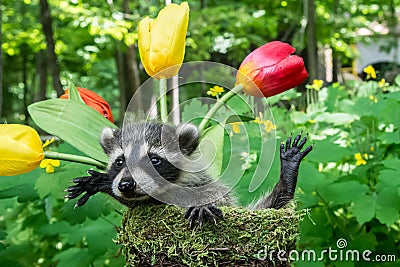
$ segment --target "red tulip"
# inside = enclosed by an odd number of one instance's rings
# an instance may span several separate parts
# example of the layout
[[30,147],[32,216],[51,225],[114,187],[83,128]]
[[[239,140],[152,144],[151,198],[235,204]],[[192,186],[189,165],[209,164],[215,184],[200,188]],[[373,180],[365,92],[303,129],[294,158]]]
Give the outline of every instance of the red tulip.
[[[92,91],[85,88],[76,87],[82,99],[85,103],[87,105],[95,109],[96,110],[111,122],[114,122],[113,116],[109,105],[104,99],[97,94]],[[60,96],[61,99],[67,99],[69,98],[68,94],[68,90],[67,88],[64,95]]]
[[307,70],[305,68],[304,63],[302,58],[296,55],[292,55],[296,49],[288,44],[277,41],[273,41],[258,48],[249,54],[244,60],[240,66],[237,74],[236,81],[237,84],[242,84],[244,92],[247,94],[260,97],[267,97],[275,95],[297,86],[305,81],[308,76]]

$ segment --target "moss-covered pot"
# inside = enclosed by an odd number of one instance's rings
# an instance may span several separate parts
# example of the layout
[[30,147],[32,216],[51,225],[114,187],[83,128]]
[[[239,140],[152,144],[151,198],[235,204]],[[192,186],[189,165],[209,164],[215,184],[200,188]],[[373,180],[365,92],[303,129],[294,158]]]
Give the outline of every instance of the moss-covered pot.
[[292,208],[286,208],[278,210],[271,209],[251,211],[240,208],[221,207],[226,217],[215,225],[206,222],[202,228],[189,229],[187,222],[183,217],[184,208],[165,205],[146,205],[129,210],[125,213],[118,240],[123,245],[127,266],[274,266],[290,266],[288,262],[279,262],[276,257],[271,261],[268,256],[265,260],[258,259],[264,256],[264,250],[269,254],[273,250],[284,250],[288,252],[295,248],[298,235],[298,223],[304,217],[304,212],[297,212]]

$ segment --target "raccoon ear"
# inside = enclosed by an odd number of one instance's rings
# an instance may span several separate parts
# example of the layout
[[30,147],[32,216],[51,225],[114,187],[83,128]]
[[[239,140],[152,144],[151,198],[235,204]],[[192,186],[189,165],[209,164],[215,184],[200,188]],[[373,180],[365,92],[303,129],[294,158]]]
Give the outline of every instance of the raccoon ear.
[[116,130],[111,128],[110,128],[107,127],[102,130],[100,138],[100,143],[105,153],[108,155],[110,154],[113,148],[115,141],[115,134]]
[[188,123],[177,125],[176,132],[179,138],[179,147],[183,154],[188,155],[189,155],[197,148],[199,139],[199,133],[197,127],[192,124]]

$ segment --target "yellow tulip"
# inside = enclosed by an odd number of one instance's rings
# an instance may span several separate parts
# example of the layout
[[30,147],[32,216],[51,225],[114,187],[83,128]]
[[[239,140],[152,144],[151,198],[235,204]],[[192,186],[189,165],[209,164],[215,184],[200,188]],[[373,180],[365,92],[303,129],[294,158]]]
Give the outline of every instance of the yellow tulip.
[[143,66],[148,74],[153,77],[158,79],[163,78],[169,78],[178,74],[180,68],[184,58],[185,48],[185,44],[189,15],[189,7],[187,2],[184,2],[179,5],[175,4],[169,4],[160,11],[156,19],[152,20],[148,17],[146,17],[140,21],[138,28],[138,42],[139,52]]
[[38,134],[34,129],[28,126],[15,124],[0,124],[0,176],[10,176],[25,173],[34,170],[44,158],[42,143]]

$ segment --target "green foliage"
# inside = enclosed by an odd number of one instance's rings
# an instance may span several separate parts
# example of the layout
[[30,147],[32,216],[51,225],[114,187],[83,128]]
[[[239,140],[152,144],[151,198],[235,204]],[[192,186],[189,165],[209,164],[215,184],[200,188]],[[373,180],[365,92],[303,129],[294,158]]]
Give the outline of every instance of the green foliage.
[[31,104],[28,108],[29,112],[32,118],[40,128],[63,139],[87,155],[102,162],[107,162],[107,157],[100,145],[99,140],[100,134],[103,128],[106,127],[116,128],[116,126],[102,116],[94,109],[81,102],[71,99],[66,100],[62,99],[52,99]]
[[[369,249],[375,254],[395,255],[399,258],[398,250],[400,233],[400,197],[398,188],[400,184],[400,171],[398,158],[400,150],[399,133],[400,123],[399,119],[400,105],[397,95],[400,89],[397,85],[381,87],[374,81],[355,83],[348,87],[333,85],[320,91],[320,106],[323,110],[311,107],[305,115],[307,119],[295,121],[298,127],[306,128],[315,143],[315,147],[301,167],[299,175],[299,199],[300,207],[312,208],[311,215],[312,220],[304,220],[300,225],[301,235],[299,249],[335,247],[338,238],[345,238],[348,243],[347,249]],[[357,165],[355,156],[358,152],[364,157],[365,164]],[[363,266],[362,263],[352,263],[345,266]],[[380,263],[375,265],[372,262],[370,266],[387,266]],[[337,266],[335,262],[328,262],[329,266]],[[334,119],[326,119],[335,114]],[[385,245],[377,240],[384,240]],[[312,117],[313,123],[308,122]]]

